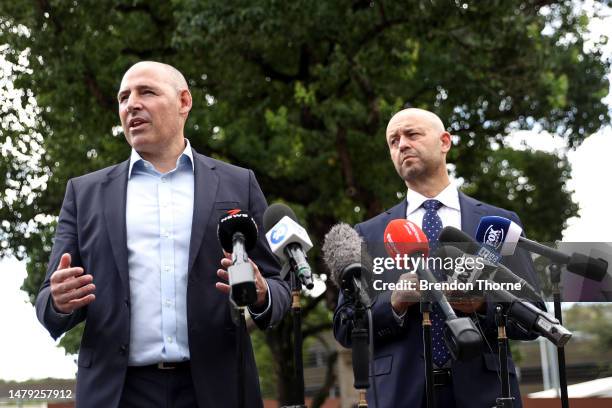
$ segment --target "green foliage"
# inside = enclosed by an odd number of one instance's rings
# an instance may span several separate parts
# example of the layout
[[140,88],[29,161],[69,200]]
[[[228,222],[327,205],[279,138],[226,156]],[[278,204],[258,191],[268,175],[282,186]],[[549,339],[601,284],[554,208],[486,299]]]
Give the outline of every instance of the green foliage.
[[[435,111],[457,138],[449,158],[456,175],[464,179],[466,190],[485,200],[518,212],[532,238],[548,242],[559,238],[563,222],[577,211],[565,186],[570,170],[565,158],[537,152],[511,150],[503,140],[512,129],[540,129],[562,136],[572,148],[611,120],[602,99],[608,92],[608,62],[601,60],[601,42],[585,48],[586,15],[570,1],[530,2],[517,0],[469,1],[338,1],[334,2],[257,0],[155,2],[115,0],[49,1],[32,2],[0,2],[0,54],[9,64],[0,77],[2,119],[0,127],[0,189],[0,255],[13,254],[28,261],[28,276],[23,286],[33,298],[44,276],[54,226],[67,179],[126,159],[130,151],[117,127],[116,91],[123,72],[136,61],[150,58],[173,64],[187,76],[195,102],[185,131],[197,151],[253,169],[269,201],[283,200],[295,209],[317,245],[337,220],[353,223],[368,218],[397,202],[405,187],[391,165],[383,135],[390,115],[407,104]],[[265,336],[277,368],[290,359],[285,348],[274,348],[287,342],[291,331],[281,327]],[[316,251],[311,257],[319,275],[326,272]],[[330,308],[336,303],[331,286],[326,301]],[[4,92],[12,82],[16,90]]]
[[597,344],[595,352],[598,350],[609,350],[612,346],[612,305],[608,304],[599,304],[585,305],[577,304],[568,310],[564,311],[564,325],[570,330],[574,330],[594,335],[597,340]]

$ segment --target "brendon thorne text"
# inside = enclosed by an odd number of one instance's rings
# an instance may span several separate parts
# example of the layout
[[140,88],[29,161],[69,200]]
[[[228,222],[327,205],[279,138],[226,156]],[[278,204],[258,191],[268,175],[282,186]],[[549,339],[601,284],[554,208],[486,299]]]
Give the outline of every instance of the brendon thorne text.
[[510,292],[521,290],[521,283],[500,283],[477,279],[473,282],[461,282],[457,281],[443,282],[429,282],[425,280],[410,281],[386,282],[379,280],[375,280],[372,282],[374,290],[381,291],[406,290],[415,290],[424,291],[433,290],[470,292],[475,290],[480,291],[484,291],[505,290]]

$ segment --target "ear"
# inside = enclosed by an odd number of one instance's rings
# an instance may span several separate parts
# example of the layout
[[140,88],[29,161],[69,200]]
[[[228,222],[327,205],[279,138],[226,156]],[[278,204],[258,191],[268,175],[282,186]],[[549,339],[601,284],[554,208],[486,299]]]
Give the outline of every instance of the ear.
[[443,131],[440,135],[441,148],[443,153],[448,153],[452,145],[451,136],[449,132]]
[[190,111],[192,107],[192,97],[188,89],[184,89],[180,91],[179,96],[179,113],[186,116]]

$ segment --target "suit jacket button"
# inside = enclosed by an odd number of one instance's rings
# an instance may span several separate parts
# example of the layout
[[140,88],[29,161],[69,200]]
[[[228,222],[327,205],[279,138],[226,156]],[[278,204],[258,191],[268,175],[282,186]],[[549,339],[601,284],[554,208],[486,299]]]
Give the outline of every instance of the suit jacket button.
[[119,353],[122,355],[126,355],[128,348],[128,346],[124,344],[122,345],[121,345],[119,349]]
[[130,307],[130,303],[129,299],[126,298],[124,301],[124,302],[126,306],[127,307],[129,308]]

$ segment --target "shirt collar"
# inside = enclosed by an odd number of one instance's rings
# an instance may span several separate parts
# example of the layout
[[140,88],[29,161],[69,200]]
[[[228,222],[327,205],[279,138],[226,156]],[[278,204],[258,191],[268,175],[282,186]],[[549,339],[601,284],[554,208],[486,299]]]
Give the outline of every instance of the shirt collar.
[[406,195],[407,205],[406,216],[407,216],[419,209],[426,200],[435,199],[441,202],[445,206],[460,211],[459,197],[458,190],[455,184],[452,182],[436,196],[431,198],[426,197],[414,190],[408,189],[407,196]]
[[[194,171],[194,167],[193,152],[189,140],[185,137],[185,148],[181,155],[177,158],[176,167],[178,168],[180,161],[183,156],[187,157],[191,166],[192,171]],[[128,179],[131,178],[133,168],[136,163],[142,161],[143,163],[148,161],[143,159],[139,153],[132,147],[130,158],[128,173]]]

